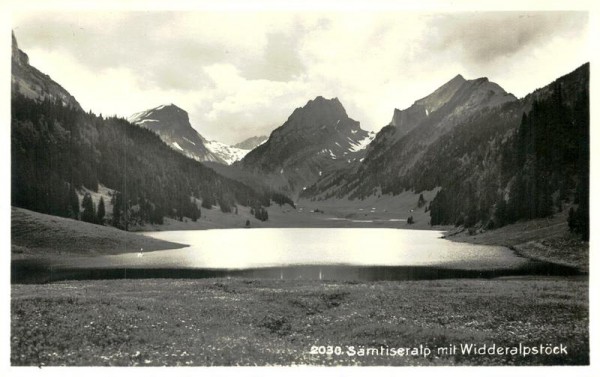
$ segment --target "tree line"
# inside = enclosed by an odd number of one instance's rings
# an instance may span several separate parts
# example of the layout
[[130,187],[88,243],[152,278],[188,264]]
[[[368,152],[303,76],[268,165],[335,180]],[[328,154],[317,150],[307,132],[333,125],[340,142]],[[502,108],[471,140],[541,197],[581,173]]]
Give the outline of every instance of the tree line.
[[[455,174],[455,178],[446,177],[442,182],[443,187],[431,204],[431,225],[448,224],[494,228],[521,220],[547,217],[570,207],[569,228],[587,240],[589,236],[589,103],[588,90],[584,88],[570,95],[575,100],[565,100],[562,83],[554,82],[549,96],[533,100],[530,110],[521,113],[520,121],[516,121],[516,113],[512,113],[513,122],[518,124],[513,131],[496,127],[490,121],[494,115],[483,116],[479,122],[473,122],[478,127],[487,127],[478,133],[487,137],[487,141],[459,133],[474,152],[455,153],[443,163],[441,169]],[[440,143],[448,142],[447,138]],[[503,121],[499,117],[496,122]]]
[[326,177],[303,192],[302,196],[320,200],[332,197],[358,199],[384,194],[398,195],[404,191],[422,192],[442,187],[429,206],[432,225],[444,224],[470,227],[495,228],[520,220],[544,217],[569,209],[569,227],[587,240],[589,233],[589,63],[523,99],[510,102],[495,108],[484,108],[442,136],[430,145],[418,144],[437,128],[436,119],[430,119],[413,131],[420,137],[410,134],[395,141],[397,129],[390,125],[383,128],[371,144],[363,164],[351,168],[347,171]]
[[[292,201],[281,194],[259,193],[244,184],[221,176],[209,168],[172,150],[153,132],[131,124],[124,119],[99,115],[64,106],[51,100],[37,101],[25,97],[13,91],[11,106],[11,152],[12,162],[11,201],[13,205],[44,213],[67,217],[98,221],[100,208],[89,208],[89,202],[84,196],[85,206],[79,202],[76,192],[85,188],[96,193],[100,183],[116,191],[111,199],[113,210],[111,221],[112,225],[124,229],[135,223],[162,223],[164,217],[197,219],[200,215],[200,209],[193,198],[202,199],[203,203],[217,203],[224,212],[230,212],[237,204],[253,207],[271,205],[271,199],[277,202]],[[89,216],[93,209],[96,220]],[[105,209],[102,223],[108,215]]]

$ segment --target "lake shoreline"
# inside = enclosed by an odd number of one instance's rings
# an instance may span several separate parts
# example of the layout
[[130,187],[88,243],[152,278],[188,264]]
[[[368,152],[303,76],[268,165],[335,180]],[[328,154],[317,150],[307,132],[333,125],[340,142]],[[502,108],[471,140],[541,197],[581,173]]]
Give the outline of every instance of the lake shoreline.
[[[134,264],[153,257],[153,251],[174,250],[168,254],[176,253],[190,245],[185,242],[171,242],[167,239],[163,240],[145,236],[139,233],[125,232],[115,229],[37,213],[13,207],[12,214],[12,257],[13,265],[34,264],[61,265],[72,265],[78,260],[93,260],[97,257],[138,253],[142,251],[146,258],[136,260]],[[578,269],[582,273],[588,273],[587,269],[562,258],[549,257],[548,247],[540,248],[539,232],[529,232],[528,238],[523,238],[518,232],[508,226],[494,231],[490,231],[469,236],[468,232],[446,231],[445,238],[451,241],[467,242],[474,245],[478,244],[502,246],[512,249],[515,254],[531,260],[550,263]],[[390,229],[372,225],[378,223],[365,223],[361,229]],[[528,252],[534,244],[536,253]],[[558,226],[565,226],[560,223],[561,218],[557,218]],[[555,231],[555,224],[550,224],[552,230]],[[556,243],[550,245],[557,249]],[[270,228],[258,228],[264,231]],[[523,229],[524,224],[518,225]],[[525,224],[531,228],[531,224]],[[346,228],[335,228],[341,230]]]
[[374,228],[365,229],[331,228],[282,228],[274,229],[262,228],[253,230],[239,229],[222,229],[195,231],[178,231],[143,233],[147,236],[172,243],[189,244],[186,248],[153,251],[146,253],[132,252],[123,254],[86,257],[58,258],[46,261],[40,260],[37,266],[25,262],[13,263],[13,282],[21,282],[28,276],[37,272],[50,281],[63,278],[84,279],[88,276],[92,279],[124,277],[128,270],[135,271],[137,277],[178,277],[178,271],[184,276],[196,277],[213,276],[216,270],[222,276],[228,273],[232,276],[271,277],[274,271],[286,279],[303,279],[309,276],[338,280],[380,280],[380,276],[388,280],[399,280],[444,277],[480,277],[504,276],[510,274],[570,274],[549,264],[533,263],[527,259],[519,257],[505,247],[476,245],[443,240],[441,231]]
[[562,265],[578,269],[581,273],[589,274],[589,243],[581,240],[579,236],[570,232],[568,227],[567,212],[563,211],[550,218],[537,219],[510,224],[498,229],[483,231],[470,232],[462,227],[447,231],[443,238],[453,241],[474,244],[503,246],[509,248],[519,255],[535,261],[548,262]]
[[[306,210],[300,213],[288,206],[272,206],[269,210],[273,218],[265,222],[257,221],[241,210],[240,215],[220,214],[216,209],[205,211],[205,218],[196,222],[167,219],[164,225],[146,225],[135,229],[142,232],[153,231],[196,230],[243,228],[245,223],[240,218],[251,220],[251,228],[351,228],[362,229],[379,228],[394,229],[435,230],[445,232],[444,238],[453,241],[511,248],[516,255],[535,261],[546,262],[576,268],[583,273],[589,273],[589,243],[580,241],[577,236],[569,232],[567,219],[568,215],[567,211],[556,213],[552,217],[519,222],[496,229],[488,230],[478,229],[471,234],[466,228],[449,225],[439,226],[429,226],[428,215],[423,208],[414,207],[411,196],[405,193],[406,198],[390,198],[378,199],[372,198],[369,204],[347,201],[341,206],[333,202],[307,202],[301,204]],[[382,200],[386,204],[396,204],[389,200],[394,200],[401,204],[396,212],[366,211],[371,205],[381,207],[377,200]],[[394,221],[410,215],[415,217],[416,222],[410,225],[403,221]],[[333,216],[339,220],[330,220]]]
[[186,248],[187,245],[160,240],[131,232],[127,232],[111,227],[88,223],[71,219],[48,215],[16,207],[11,207],[11,260],[46,259],[67,258],[89,256],[114,255],[140,251],[149,252],[159,250]]
[[373,282],[388,281],[392,282],[464,279],[487,279],[510,278],[516,276],[543,277],[556,277],[587,278],[587,276],[574,268],[545,262],[531,262],[518,268],[484,269],[454,268],[450,266],[360,266],[338,265],[301,265],[238,269],[123,267],[64,267],[29,261],[13,261],[11,268],[11,284],[48,284],[67,281],[92,281],[113,280],[182,279],[187,280],[220,278],[227,279],[240,279],[298,281],[336,281],[342,284],[353,282]]

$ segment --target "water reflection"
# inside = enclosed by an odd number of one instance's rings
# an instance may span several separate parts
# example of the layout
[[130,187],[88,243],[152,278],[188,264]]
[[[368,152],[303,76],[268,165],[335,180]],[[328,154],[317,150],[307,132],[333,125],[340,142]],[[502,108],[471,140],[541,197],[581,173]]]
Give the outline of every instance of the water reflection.
[[561,275],[575,274],[576,270],[545,263],[534,262],[516,255],[508,248],[452,242],[441,238],[442,232],[432,231],[387,229],[239,229],[195,231],[156,232],[147,234],[156,238],[191,245],[181,249],[147,252],[136,250],[123,255],[55,259],[43,261],[12,261],[12,281],[28,283],[70,279],[178,278],[236,277],[277,279],[340,280],[402,280],[491,277],[522,274]]
[[354,229],[348,228],[304,229],[241,229],[194,231],[155,232],[146,234],[159,239],[191,245],[187,248],[146,253],[143,258],[136,258],[134,253],[108,257],[97,263],[104,267],[117,266],[230,269],[242,269],[297,265],[331,265],[340,264],[358,266],[445,266],[476,269],[515,268],[527,261],[505,247],[478,245],[452,242],[441,238],[443,232],[437,231],[394,229]]
[[64,280],[128,279],[167,278],[187,279],[208,278],[233,278],[296,280],[342,281],[377,281],[386,280],[390,281],[446,279],[457,278],[483,278],[487,279],[505,276],[526,275],[551,276],[567,276],[580,275],[576,269],[549,263],[531,261],[516,268],[490,269],[485,270],[463,269],[422,266],[354,266],[340,265],[318,266],[311,265],[244,269],[231,270],[227,269],[155,268],[104,268],[70,267],[61,266],[57,267],[21,261],[12,264],[12,283],[43,283]]

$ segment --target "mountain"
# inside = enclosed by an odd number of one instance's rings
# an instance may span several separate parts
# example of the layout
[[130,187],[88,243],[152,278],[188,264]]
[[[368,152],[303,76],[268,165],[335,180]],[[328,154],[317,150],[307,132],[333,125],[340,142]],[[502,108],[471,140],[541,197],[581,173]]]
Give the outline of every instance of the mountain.
[[395,111],[392,123],[381,130],[369,147],[364,161],[353,168],[323,178],[303,192],[303,196],[315,200],[346,197],[352,199],[361,199],[373,195],[388,194],[397,195],[404,191],[421,192],[436,189],[438,193],[425,210],[430,211],[431,225],[450,224],[489,229],[520,220],[544,217],[569,209],[569,226],[585,238],[589,235],[589,63],[520,99],[516,99],[485,79],[468,81],[459,76],[404,111]]
[[302,196],[321,198],[336,196],[365,197],[381,191],[394,191],[393,187],[389,187],[388,182],[404,175],[409,168],[415,164],[431,144],[460,124],[476,114],[488,108],[493,108],[518,100],[513,95],[508,93],[499,86],[485,78],[467,80],[458,75],[427,96],[417,101],[405,110],[395,109],[390,124],[380,130],[371,144],[367,148],[364,160],[348,169],[323,178],[315,187],[311,187],[304,192]]
[[205,144],[209,142],[191,126],[188,113],[184,110],[173,104],[169,104],[136,113],[129,117],[127,121],[157,133],[165,142],[174,149],[189,157],[199,161],[212,161],[225,163],[225,161],[208,149]]
[[295,109],[284,124],[273,131],[268,140],[248,153],[237,165],[244,170],[264,175],[269,185],[295,195],[314,182],[320,177],[334,171],[345,168],[349,164],[363,158],[365,148],[375,135],[360,128],[360,123],[348,117],[344,108],[338,98],[326,99],[320,96],[310,101],[303,107]]
[[164,141],[174,149],[187,156],[201,162],[213,162],[228,165],[243,158],[249,151],[248,149],[230,146],[220,142],[207,140],[191,126],[188,113],[184,110],[173,104],[159,106],[155,108],[139,112],[134,114],[128,118],[130,122],[157,133]]
[[396,135],[397,139],[407,134],[412,130],[428,120],[430,116],[436,119],[436,126],[446,130],[474,112],[486,107],[494,107],[517,99],[514,96],[505,92],[501,87],[485,78],[473,80],[465,80],[462,75],[458,75],[452,79],[428,96],[417,101],[410,107],[404,110],[395,109],[391,123],[397,130]]
[[19,93],[25,97],[37,100],[46,100],[57,101],[63,105],[75,108],[81,111],[81,106],[73,96],[60,85],[54,81],[48,76],[29,64],[29,59],[28,55],[19,49],[14,33],[12,34],[11,79],[12,93]]
[[589,235],[589,154],[590,149],[589,112],[589,63],[584,65],[514,103],[486,112],[457,127],[456,131],[441,138],[407,175],[405,184],[412,185],[417,190],[436,184],[443,187],[431,204],[431,224],[454,224],[492,228],[524,219],[543,218],[565,210],[570,210],[569,227],[587,239]]
[[390,125],[382,130],[367,152],[363,165],[366,170],[374,169],[376,165],[384,164],[389,167],[384,174],[391,173],[398,174],[410,167],[419,157],[424,149],[444,134],[450,131],[457,125],[465,121],[475,114],[487,108],[494,108],[506,103],[516,101],[517,98],[486,78],[481,78],[473,80],[467,80],[458,75],[428,96],[417,101],[411,106],[404,110],[395,109]]
[[[271,199],[281,202],[291,202],[278,194],[264,194],[236,181],[223,177],[210,168],[175,151],[154,132],[116,117],[105,118],[81,110],[74,98],[46,75],[29,66],[24,53],[13,50],[13,84],[13,90],[11,98],[11,204],[15,206],[53,215],[83,219],[86,211],[93,212],[101,204],[81,201],[77,194],[86,191],[98,191],[100,185],[105,186],[111,194],[111,203],[105,203],[113,211],[103,220],[126,230],[131,224],[162,223],[164,217],[197,219],[200,214],[199,204],[207,208],[217,205],[224,212],[232,212],[237,204],[256,207],[270,205]],[[176,120],[177,125],[186,125],[187,113],[171,105],[165,112],[154,112],[158,124],[162,119]],[[42,88],[40,96],[33,96],[22,88]],[[93,215],[92,220],[103,223]]]
[[233,147],[249,151],[264,143],[268,138],[267,136],[255,136],[247,139],[234,145],[233,146]]

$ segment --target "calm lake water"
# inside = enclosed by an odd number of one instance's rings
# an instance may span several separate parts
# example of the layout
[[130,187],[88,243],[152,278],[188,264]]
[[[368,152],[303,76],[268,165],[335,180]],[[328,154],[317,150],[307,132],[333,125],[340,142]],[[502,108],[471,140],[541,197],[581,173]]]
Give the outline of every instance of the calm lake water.
[[[559,266],[537,262],[518,256],[508,248],[453,242],[441,238],[444,232],[423,230],[379,229],[313,228],[281,229],[238,229],[150,232],[144,234],[158,239],[190,245],[186,248],[141,253],[137,252],[111,256],[73,258],[66,264],[55,264],[50,268],[46,266],[49,280],[76,278],[133,278],[156,277],[188,277],[192,278],[237,276],[257,278],[353,280],[390,280],[485,277],[524,274],[541,274],[562,275],[573,273]],[[16,276],[28,276],[26,272],[17,271]],[[25,269],[34,267],[20,266]]]
[[440,238],[444,234],[439,231],[388,229],[309,228],[281,229],[237,229],[190,231],[148,232],[144,234],[158,239],[191,245],[187,248],[146,253],[141,257],[136,253],[108,257],[108,263],[115,265],[133,265],[222,269],[241,269],[297,265],[333,265],[337,264],[359,266],[451,266],[465,268],[498,268],[515,267],[527,261],[506,248],[453,242]]

